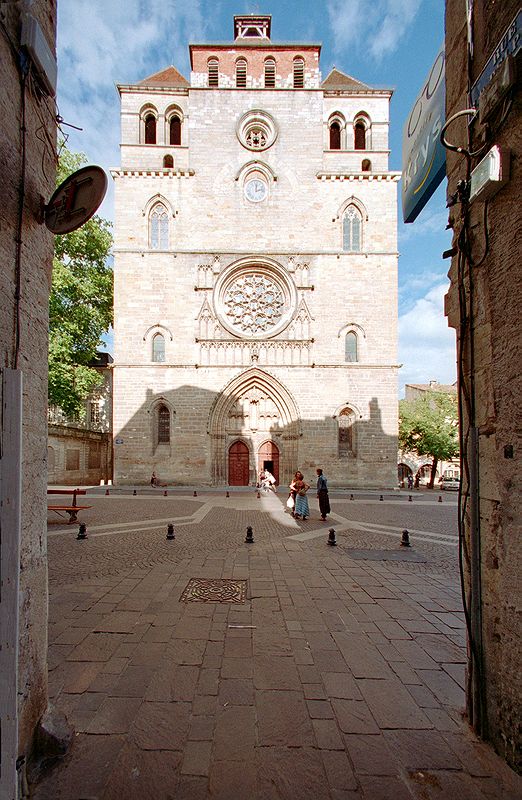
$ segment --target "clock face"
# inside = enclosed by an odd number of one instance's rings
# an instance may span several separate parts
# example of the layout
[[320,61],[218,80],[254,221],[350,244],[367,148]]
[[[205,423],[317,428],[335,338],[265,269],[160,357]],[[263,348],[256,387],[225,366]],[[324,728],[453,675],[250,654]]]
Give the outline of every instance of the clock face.
[[267,185],[261,180],[256,178],[248,181],[245,185],[245,195],[248,200],[252,202],[262,202],[267,197]]

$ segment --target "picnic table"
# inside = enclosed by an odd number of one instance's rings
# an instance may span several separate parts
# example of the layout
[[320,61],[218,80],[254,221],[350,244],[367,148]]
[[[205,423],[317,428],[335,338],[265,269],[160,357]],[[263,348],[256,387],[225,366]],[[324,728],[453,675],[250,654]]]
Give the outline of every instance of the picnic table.
[[67,524],[71,524],[78,521],[77,516],[78,512],[92,507],[87,505],[78,505],[77,500],[77,495],[86,495],[86,490],[78,489],[47,489],[47,495],[61,495],[72,496],[72,503],[67,505],[63,504],[48,504],[48,511],[52,511],[56,513],[60,516],[65,516],[60,512],[66,512],[69,516]]

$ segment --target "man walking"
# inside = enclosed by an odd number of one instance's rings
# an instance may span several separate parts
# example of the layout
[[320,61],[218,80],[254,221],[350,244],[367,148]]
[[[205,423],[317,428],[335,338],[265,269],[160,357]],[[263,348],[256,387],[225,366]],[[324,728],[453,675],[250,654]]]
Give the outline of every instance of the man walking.
[[330,513],[329,494],[328,496],[327,480],[323,473],[322,469],[318,468],[316,471],[317,475],[317,495],[319,502],[319,508],[321,515],[321,520],[326,521],[326,515]]

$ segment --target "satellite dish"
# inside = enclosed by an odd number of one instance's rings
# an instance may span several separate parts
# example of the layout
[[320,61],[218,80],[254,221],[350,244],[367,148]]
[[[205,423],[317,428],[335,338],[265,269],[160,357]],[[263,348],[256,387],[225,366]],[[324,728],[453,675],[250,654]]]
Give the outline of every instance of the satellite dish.
[[92,217],[100,205],[106,193],[108,184],[107,177],[103,169],[99,166],[91,165],[82,168],[70,175],[56,190],[44,210],[44,221],[47,228],[55,234],[65,234],[73,231],[80,227]]

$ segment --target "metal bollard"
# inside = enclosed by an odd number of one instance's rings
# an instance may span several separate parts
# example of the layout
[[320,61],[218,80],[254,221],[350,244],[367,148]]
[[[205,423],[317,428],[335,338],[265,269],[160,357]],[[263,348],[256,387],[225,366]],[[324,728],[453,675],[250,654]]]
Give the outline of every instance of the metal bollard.
[[105,492],[105,495],[108,496],[110,495],[110,492],[108,488],[107,488]]
[[230,496],[230,495],[229,491],[226,491],[226,497],[229,498]]
[[380,501],[383,501],[383,495],[381,494],[379,498]]
[[195,497],[197,497],[197,492],[198,491],[194,490],[193,495]]
[[411,547],[410,541],[409,538],[409,533],[407,529],[402,530],[402,536],[400,545],[403,547]]
[[248,525],[246,534],[245,543],[254,543],[253,532],[252,527]]
[[409,495],[408,497],[408,501],[411,502],[412,502],[412,495]]
[[259,491],[257,491],[257,497],[258,499],[262,496],[261,495]]
[[86,524],[84,523],[80,523],[79,526],[79,530],[77,536],[77,540],[83,540],[88,538]]
[[164,490],[164,495],[162,496],[167,497],[168,495],[168,494],[167,490]]
[[350,500],[353,501],[354,499],[354,495],[352,494],[350,494]]
[[443,496],[439,495],[438,500],[439,503],[442,503],[443,502],[442,497]]
[[137,495],[137,491],[135,488],[133,491],[133,496],[136,496]]
[[174,528],[173,524],[169,523],[167,527],[167,532],[166,539],[169,540],[173,540],[175,539]]
[[329,530],[329,537],[327,543],[327,544],[331,546],[337,546],[335,529],[331,528]]

